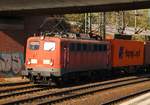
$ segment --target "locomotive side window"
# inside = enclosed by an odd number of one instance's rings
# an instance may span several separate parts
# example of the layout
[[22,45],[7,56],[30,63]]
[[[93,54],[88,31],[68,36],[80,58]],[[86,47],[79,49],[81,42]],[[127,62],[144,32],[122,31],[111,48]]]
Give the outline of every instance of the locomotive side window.
[[105,43],[104,47],[104,51],[108,50],[107,49],[107,45]]
[[101,51],[102,51],[102,45],[98,45],[98,50]]
[[81,49],[81,44],[78,43],[77,46],[77,51],[80,51]]
[[101,51],[106,51],[107,49],[107,45],[105,44],[101,44]]
[[101,51],[106,51],[107,49],[107,45],[105,44],[102,44],[98,45],[98,50]]
[[91,49],[91,47],[89,43],[88,45],[88,51],[92,50]]
[[30,42],[29,47],[30,50],[38,50],[40,46],[40,42],[36,41],[34,42]]
[[96,44],[94,44],[94,51],[97,51],[98,49],[98,45]]
[[49,51],[54,51],[56,46],[56,43],[54,42],[45,42],[44,45],[44,50]]
[[104,44],[102,46],[102,51],[106,51],[107,50],[107,46],[108,45]]
[[88,51],[93,51],[93,44],[88,44]]
[[73,43],[71,43],[69,47],[69,48],[71,51],[75,51],[75,44]]
[[94,44],[91,44],[91,51],[94,51]]
[[87,44],[83,44],[83,51],[86,51],[87,49]]

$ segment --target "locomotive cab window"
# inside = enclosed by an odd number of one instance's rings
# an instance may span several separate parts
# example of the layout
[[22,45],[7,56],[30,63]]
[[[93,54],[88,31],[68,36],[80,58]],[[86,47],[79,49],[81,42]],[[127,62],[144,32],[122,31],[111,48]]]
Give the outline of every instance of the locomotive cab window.
[[38,50],[40,46],[40,42],[36,41],[32,42],[30,42],[29,47],[30,50]]
[[54,42],[44,42],[44,50],[49,51],[54,51],[56,46],[56,43]]

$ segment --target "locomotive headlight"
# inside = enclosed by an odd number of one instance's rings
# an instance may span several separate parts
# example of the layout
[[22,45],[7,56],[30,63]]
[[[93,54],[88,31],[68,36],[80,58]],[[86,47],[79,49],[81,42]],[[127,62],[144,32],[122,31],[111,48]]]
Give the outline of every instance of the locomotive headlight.
[[37,59],[31,59],[31,64],[37,64]]
[[43,64],[48,64],[52,66],[53,64],[52,58],[51,60],[47,59],[44,59],[43,62]]
[[40,39],[43,40],[44,38],[44,36],[41,36]]
[[48,59],[44,59],[43,62],[43,64],[50,64],[50,60]]
[[29,62],[28,60],[27,64],[31,64],[30,60]]
[[51,59],[50,63],[51,67],[53,65],[53,61]]

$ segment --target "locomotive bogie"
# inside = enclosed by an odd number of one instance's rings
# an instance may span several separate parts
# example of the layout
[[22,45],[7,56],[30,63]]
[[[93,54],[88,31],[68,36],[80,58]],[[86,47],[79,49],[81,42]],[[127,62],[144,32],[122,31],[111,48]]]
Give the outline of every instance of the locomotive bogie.
[[40,76],[45,77],[57,76],[57,77],[61,76],[61,69],[49,68],[45,68],[37,67],[35,68],[28,68],[23,72],[25,76],[26,75],[30,75],[29,74],[34,76],[38,76],[36,75],[40,74]]

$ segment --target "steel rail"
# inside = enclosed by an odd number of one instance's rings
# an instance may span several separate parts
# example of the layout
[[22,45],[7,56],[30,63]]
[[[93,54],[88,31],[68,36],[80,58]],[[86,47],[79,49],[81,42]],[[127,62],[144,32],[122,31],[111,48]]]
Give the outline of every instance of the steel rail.
[[0,95],[2,93],[15,91],[18,90],[27,89],[39,86],[35,84],[30,84],[28,85],[24,85],[11,87],[4,89],[0,89]]

